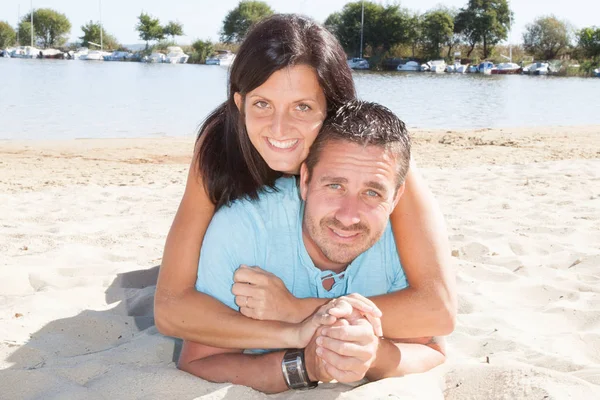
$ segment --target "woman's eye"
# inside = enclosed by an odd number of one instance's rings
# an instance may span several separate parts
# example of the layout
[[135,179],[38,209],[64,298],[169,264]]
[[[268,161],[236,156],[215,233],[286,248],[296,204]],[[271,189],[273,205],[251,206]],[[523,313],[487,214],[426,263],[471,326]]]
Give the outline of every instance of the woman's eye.
[[299,111],[304,112],[306,112],[311,110],[311,107],[306,104],[300,104],[296,107]]
[[264,109],[268,107],[268,103],[264,101],[258,101],[254,103],[255,106],[260,109]]

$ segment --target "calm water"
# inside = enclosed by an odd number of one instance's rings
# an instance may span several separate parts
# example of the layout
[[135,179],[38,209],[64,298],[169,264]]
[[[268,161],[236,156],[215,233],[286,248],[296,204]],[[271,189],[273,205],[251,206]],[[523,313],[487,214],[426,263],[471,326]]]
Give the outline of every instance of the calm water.
[[[0,139],[53,139],[111,137],[170,136],[192,135],[208,113],[226,98],[227,69],[218,66],[91,62],[77,61],[0,59]],[[359,72],[354,75],[359,97],[384,104],[400,115],[410,127],[429,128],[466,128],[600,124],[600,79],[594,79],[512,76],[482,76],[473,74],[383,73]]]

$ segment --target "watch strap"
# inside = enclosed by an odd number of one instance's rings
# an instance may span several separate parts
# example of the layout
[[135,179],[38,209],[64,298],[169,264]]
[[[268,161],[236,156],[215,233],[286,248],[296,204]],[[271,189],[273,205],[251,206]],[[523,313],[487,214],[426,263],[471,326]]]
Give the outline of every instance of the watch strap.
[[307,371],[304,354],[304,349],[288,349],[284,355],[282,363],[282,372],[287,386],[291,389],[311,389],[318,386],[318,381],[310,381]]

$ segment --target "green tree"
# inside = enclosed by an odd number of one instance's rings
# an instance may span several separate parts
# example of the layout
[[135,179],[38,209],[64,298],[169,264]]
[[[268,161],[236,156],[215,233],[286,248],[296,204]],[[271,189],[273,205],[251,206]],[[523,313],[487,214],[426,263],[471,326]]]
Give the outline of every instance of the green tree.
[[423,17],[419,13],[414,13],[409,16],[406,22],[406,43],[410,44],[411,48],[412,57],[416,57],[416,50],[422,43],[423,33],[422,35],[423,20],[422,22]]
[[163,31],[165,36],[171,36],[173,41],[174,41],[175,37],[178,36],[182,36],[184,35],[183,26],[180,22],[176,21],[169,21],[168,24],[163,27]]
[[455,19],[455,32],[462,35],[471,47],[467,55],[469,56],[477,44],[481,43],[483,47],[483,57],[486,58],[490,55],[495,45],[501,41],[507,39],[512,13],[509,7],[507,0],[469,0],[467,6],[460,9]]
[[14,29],[6,22],[0,20],[0,50],[10,46],[14,45],[16,41],[16,33]]
[[[21,21],[18,26],[17,29],[19,40],[19,45],[30,45],[31,43],[31,24],[28,20],[27,22]],[[36,40],[34,36],[34,41]]]
[[149,41],[155,41],[162,40],[165,35],[164,31],[160,24],[159,18],[154,18],[146,13],[142,12],[138,17],[138,22],[135,28],[139,34],[139,38],[146,42],[146,51],[149,47]]
[[528,24],[523,35],[524,48],[528,53],[532,54],[536,57],[549,60],[557,58],[560,53],[571,45],[570,31],[567,23],[558,19],[551,14],[550,16],[540,17],[535,20],[532,24]]
[[262,1],[250,1],[244,0],[239,3],[237,7],[228,12],[223,22],[223,27],[221,33],[221,40],[226,43],[240,43],[245,37],[251,26],[257,22],[273,14],[273,11],[269,5]]
[[447,11],[441,10],[436,10],[428,12],[424,15],[423,20],[422,36],[426,54],[431,57],[440,58],[442,47],[447,46],[445,45],[451,46],[454,32],[454,24],[453,17]]
[[212,42],[208,40],[205,41],[201,40],[197,40],[191,44],[192,50],[190,57],[189,63],[200,64],[205,63],[206,59],[214,53],[214,46]]
[[[54,10],[46,8],[43,8],[33,11],[33,21],[34,35],[36,44],[44,48],[55,47],[59,47],[66,43],[68,35],[71,29],[71,24],[65,15]],[[23,42],[27,43],[27,35],[23,36],[20,34],[25,33],[31,34],[30,27],[31,12],[22,18],[19,27],[19,36]]]
[[600,58],[600,27],[588,27],[581,30],[577,33],[578,47],[582,51],[584,56],[591,58],[596,59]]
[[[395,4],[386,6],[367,1],[364,5],[363,47],[369,47],[373,50],[377,49],[383,52],[390,50],[393,46],[407,42],[410,16],[408,11]],[[336,12],[328,16],[324,24],[331,32],[335,34],[347,53],[358,55],[360,51],[361,23],[363,5],[361,1],[345,4],[341,12]]]
[[94,23],[93,21],[89,21],[86,25],[81,26],[81,30],[83,31],[83,36],[78,38],[82,41],[81,46],[90,48],[90,42],[100,44],[101,40],[101,31],[102,33],[102,41],[103,49],[108,50],[115,50],[121,47],[120,46],[115,37],[109,34],[101,27],[99,23]]

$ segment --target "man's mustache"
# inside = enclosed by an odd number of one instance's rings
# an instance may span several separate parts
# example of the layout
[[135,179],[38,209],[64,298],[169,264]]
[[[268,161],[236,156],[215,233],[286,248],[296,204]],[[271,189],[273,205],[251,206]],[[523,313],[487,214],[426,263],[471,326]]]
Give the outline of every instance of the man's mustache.
[[361,223],[354,224],[350,226],[346,226],[336,219],[334,218],[330,218],[321,222],[321,226],[324,227],[334,228],[335,229],[344,232],[363,232],[368,233],[369,229],[365,224]]

